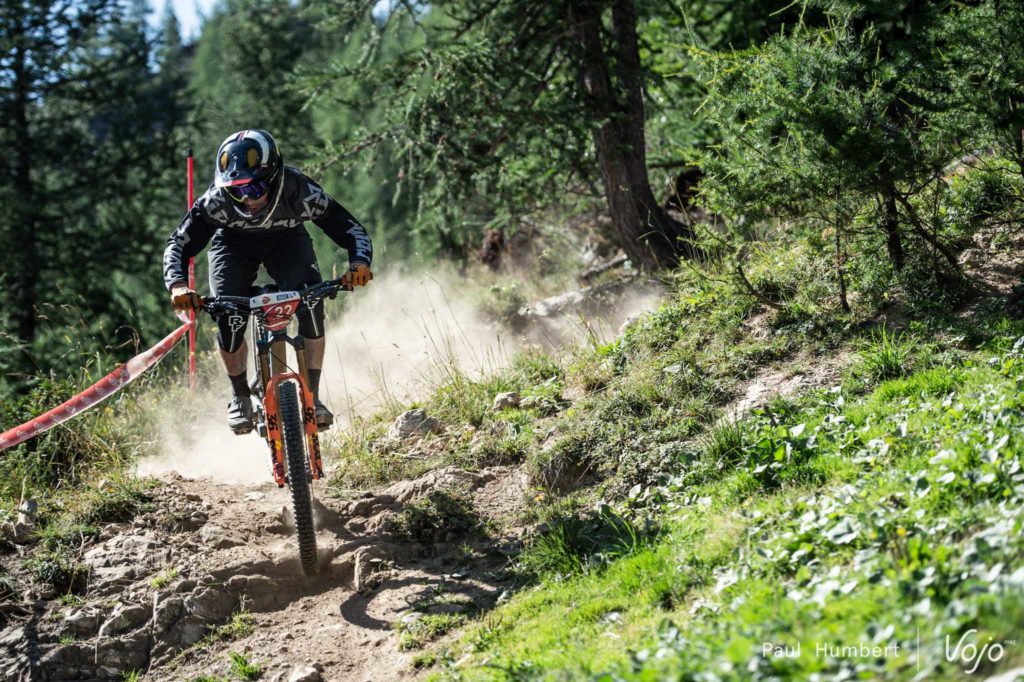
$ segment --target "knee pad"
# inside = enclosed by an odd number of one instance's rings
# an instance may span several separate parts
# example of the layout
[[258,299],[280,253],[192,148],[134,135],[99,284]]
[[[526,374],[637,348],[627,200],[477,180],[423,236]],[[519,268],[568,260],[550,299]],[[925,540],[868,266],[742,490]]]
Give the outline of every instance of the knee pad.
[[231,313],[218,318],[217,322],[218,326],[218,333],[217,338],[219,347],[223,350],[229,352],[235,352],[242,344],[245,338],[245,333],[248,323],[248,316]]
[[299,332],[304,338],[313,339],[317,339],[324,336],[324,309],[323,302],[321,299],[312,310],[304,310],[298,317],[298,326]]

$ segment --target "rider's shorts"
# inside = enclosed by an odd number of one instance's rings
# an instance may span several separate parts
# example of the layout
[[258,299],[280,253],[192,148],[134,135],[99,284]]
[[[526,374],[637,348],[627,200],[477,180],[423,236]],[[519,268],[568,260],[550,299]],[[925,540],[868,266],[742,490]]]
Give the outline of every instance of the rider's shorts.
[[[259,267],[263,265],[267,272],[281,290],[297,290],[322,281],[310,236],[304,226],[254,235],[251,230],[243,234],[222,228],[214,234],[208,254],[210,288],[212,295],[251,296]],[[244,338],[248,317],[240,315],[225,315],[218,318],[218,343],[222,349],[232,352],[239,348]],[[304,311],[298,314],[299,333],[306,338],[321,338],[324,334],[324,314],[322,301],[311,311]]]

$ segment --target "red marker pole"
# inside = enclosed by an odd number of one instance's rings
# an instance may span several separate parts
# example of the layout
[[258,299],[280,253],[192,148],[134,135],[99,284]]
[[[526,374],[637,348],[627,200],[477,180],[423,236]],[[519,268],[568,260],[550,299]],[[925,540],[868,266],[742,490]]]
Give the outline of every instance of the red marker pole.
[[[195,322],[196,314],[194,310],[188,312],[191,325],[189,331],[188,347],[189,351],[189,383],[191,391],[195,393],[197,386],[196,359],[196,327]],[[192,148],[187,148],[187,210],[191,210],[194,202],[194,173],[193,152]],[[188,269],[188,287],[195,290],[195,267],[194,258],[190,258]]]

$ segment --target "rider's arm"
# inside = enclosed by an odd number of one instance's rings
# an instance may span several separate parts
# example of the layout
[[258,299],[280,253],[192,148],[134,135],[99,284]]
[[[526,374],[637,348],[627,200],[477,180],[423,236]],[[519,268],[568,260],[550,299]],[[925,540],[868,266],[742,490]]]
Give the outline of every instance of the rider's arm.
[[167,240],[163,258],[164,281],[169,291],[177,284],[187,282],[186,268],[188,260],[202,251],[218,227],[208,219],[197,201],[185,216],[179,225]]
[[320,185],[299,172],[294,171],[295,182],[292,186],[302,219],[311,221],[319,227],[337,244],[348,251],[350,266],[361,264],[368,266],[372,265],[372,242],[364,227],[339,203],[327,194]]
[[372,241],[362,225],[342,206],[333,199],[329,199],[327,208],[320,217],[313,220],[334,242],[348,251],[350,266],[354,266],[361,263],[370,266],[372,262]]

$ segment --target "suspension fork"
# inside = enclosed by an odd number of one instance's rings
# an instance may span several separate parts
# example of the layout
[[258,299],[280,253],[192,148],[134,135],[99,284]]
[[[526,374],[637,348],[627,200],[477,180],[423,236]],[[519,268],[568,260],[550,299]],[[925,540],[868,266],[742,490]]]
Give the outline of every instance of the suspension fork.
[[323,475],[322,461],[319,443],[315,411],[315,400],[310,386],[306,356],[304,352],[305,346],[305,338],[300,335],[290,340],[296,353],[299,372],[302,401],[302,413],[307,440],[310,469],[314,480],[320,479]]
[[270,449],[272,470],[275,481],[279,488],[283,487],[286,483],[286,473],[283,449],[281,428],[277,405],[276,395],[271,392],[276,388],[271,385],[272,369],[272,364],[277,365],[278,354],[274,354],[274,362],[271,358],[274,341],[263,333],[253,334],[256,339],[256,355],[260,386],[262,390],[264,414],[266,425],[265,437]]
[[[286,471],[284,459],[280,421],[277,409],[276,386],[282,380],[296,380],[299,385],[299,393],[304,430],[306,437],[310,471],[315,480],[323,477],[322,460],[316,423],[314,398],[309,386],[308,369],[304,352],[305,340],[302,336],[291,338],[283,334],[276,334],[257,343],[257,353],[264,395],[264,405],[267,423],[267,439],[271,449],[275,480],[281,488],[285,484]],[[289,372],[287,366],[287,347],[290,343],[295,350],[299,373]]]

